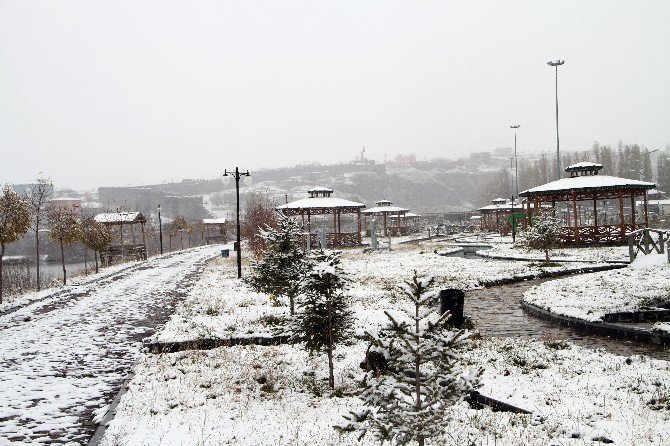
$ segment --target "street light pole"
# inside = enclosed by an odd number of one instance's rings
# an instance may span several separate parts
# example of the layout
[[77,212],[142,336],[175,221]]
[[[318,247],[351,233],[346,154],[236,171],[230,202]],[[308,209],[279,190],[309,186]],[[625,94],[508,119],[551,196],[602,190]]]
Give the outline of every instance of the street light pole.
[[159,229],[159,233],[160,251],[161,256],[163,253],[163,241],[162,228],[161,211],[161,207],[162,206],[158,205],[158,211]]
[[245,172],[239,172],[239,168],[237,166],[234,172],[228,172],[225,168],[223,176],[233,176],[235,180],[236,184],[236,205],[237,227],[237,238],[236,236],[237,244],[237,260],[238,278],[241,278],[242,274],[241,271],[241,238],[240,215],[239,185],[240,177],[243,176],[251,176],[248,170]]
[[561,173],[559,143],[559,138],[558,115],[558,106],[557,83],[557,74],[558,66],[562,65],[566,62],[561,60],[554,61],[550,61],[546,63],[549,65],[555,67],[555,80],[556,88],[555,92],[556,102],[556,124],[557,146],[557,180],[561,178]]
[[511,125],[510,128],[514,129],[514,149],[515,171],[515,194],[518,198],[519,191],[518,186],[518,169],[517,146],[517,130],[521,126],[517,124],[515,125]]

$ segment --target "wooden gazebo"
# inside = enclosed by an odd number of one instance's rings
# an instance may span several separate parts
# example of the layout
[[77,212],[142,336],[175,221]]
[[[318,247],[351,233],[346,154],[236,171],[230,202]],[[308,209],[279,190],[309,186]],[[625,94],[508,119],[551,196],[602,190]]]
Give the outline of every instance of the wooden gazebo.
[[[147,220],[140,212],[115,212],[113,213],[104,213],[98,214],[94,217],[96,221],[108,227],[112,236],[112,245],[105,251],[100,253],[103,265],[107,266],[112,264],[118,260],[122,261],[127,259],[142,260],[147,260],[146,238],[144,226]],[[135,228],[136,224],[140,226],[142,240],[141,244],[137,243]],[[130,243],[126,242],[124,235],[128,227],[130,231]]]
[[212,219],[203,219],[203,225],[205,230],[206,238],[206,244],[208,245],[211,243],[227,243],[227,229],[228,223],[225,218],[216,218]]
[[[584,245],[593,244],[626,244],[628,234],[638,229],[648,227],[648,202],[647,191],[656,187],[653,183],[598,174],[603,166],[595,163],[581,162],[570,166],[565,169],[571,176],[521,192],[519,195],[526,198],[525,210],[527,223],[532,224],[532,204],[536,210],[540,206],[550,206],[555,216],[563,221],[561,241],[566,244]],[[641,215],[635,211],[636,197],[641,197],[643,205]]]
[[505,233],[512,228],[509,217],[513,214],[524,213],[524,209],[522,203],[517,200],[513,200],[502,198],[497,198],[492,200],[492,204],[479,208],[478,211],[481,217],[480,222],[480,229],[487,231],[495,231]]
[[[377,217],[379,216],[383,218],[383,236],[388,236],[390,234],[395,236],[402,235],[406,235],[408,232],[407,221],[405,217],[409,209],[393,206],[391,201],[387,200],[381,200],[376,202],[376,207],[368,209],[362,212],[365,218],[366,233],[368,231],[367,224],[367,217]],[[393,217],[393,225],[389,226],[388,224]]]
[[[313,231],[313,226],[325,223],[331,227],[331,231],[325,234],[327,247],[345,247],[361,245],[361,209],[365,208],[364,204],[331,196],[334,190],[323,187],[316,187],[308,191],[309,197],[291,202],[277,207],[277,211],[288,217],[300,216],[302,223],[306,228],[305,241],[310,240],[310,247],[316,247],[319,243],[319,233]],[[345,225],[349,231],[343,231],[343,214],[345,218]],[[329,218],[323,219],[325,215],[332,216],[332,221],[328,223]],[[349,216],[350,224],[346,224],[347,216]]]

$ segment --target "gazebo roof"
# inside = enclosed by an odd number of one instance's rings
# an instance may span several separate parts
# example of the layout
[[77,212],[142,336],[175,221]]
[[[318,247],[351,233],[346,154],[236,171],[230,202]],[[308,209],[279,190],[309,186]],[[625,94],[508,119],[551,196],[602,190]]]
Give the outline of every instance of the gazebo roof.
[[624,190],[646,190],[655,188],[654,183],[603,175],[588,175],[560,179],[519,193],[519,196],[525,197],[543,195],[561,194],[574,191],[582,191],[615,190],[619,189]]
[[365,208],[364,204],[335,197],[310,197],[291,202],[284,205],[277,206],[276,210],[300,210],[329,209],[358,208]]
[[404,213],[410,210],[408,209],[395,206],[389,206],[383,205],[385,206],[379,206],[368,209],[362,212],[368,214],[395,214]]
[[573,164],[564,169],[567,172],[587,170],[599,170],[603,168],[603,165],[597,163],[589,162],[581,162]]
[[146,219],[141,213],[137,212],[116,212],[114,213],[104,213],[98,214],[94,217],[95,221],[104,224],[112,225],[129,224],[138,224],[145,223]]
[[310,189],[307,191],[311,193],[314,192],[327,192],[331,193],[334,191],[330,188],[324,187],[315,187]]
[[[515,201],[513,206],[508,201],[507,203],[493,204],[489,205],[476,209],[481,212],[496,211],[511,211],[513,210],[522,212],[523,210],[524,203],[519,202]],[[534,204],[532,202],[528,204],[532,207]]]

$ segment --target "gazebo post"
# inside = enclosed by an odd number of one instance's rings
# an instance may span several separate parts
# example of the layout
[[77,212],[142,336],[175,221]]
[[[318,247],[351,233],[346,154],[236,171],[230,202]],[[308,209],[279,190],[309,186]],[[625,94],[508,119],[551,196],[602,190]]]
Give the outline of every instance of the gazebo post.
[[631,218],[633,227],[632,228],[633,231],[636,230],[636,220],[635,201],[635,197],[634,193],[635,192],[631,193]]
[[148,255],[146,245],[146,239],[144,223],[139,223],[141,224],[142,240],[143,247],[144,251],[144,259],[145,261],[148,257]]
[[383,220],[384,230],[384,234],[385,238],[388,234],[387,233],[387,216],[386,212],[383,212]]
[[[338,233],[337,224],[337,211],[334,211],[333,214],[333,233],[336,234]],[[336,238],[336,236],[333,237]]]
[[577,210],[576,197],[576,193],[574,190],[572,193],[573,210],[574,222],[574,238],[576,243],[579,243],[579,222]]
[[597,199],[594,198],[593,200],[594,208],[594,224],[596,231],[598,226],[597,213]]
[[623,242],[626,238],[626,223],[624,219],[623,210],[623,197],[619,191],[619,215],[621,234],[621,241]]
[[362,242],[361,239],[361,220],[360,218],[361,214],[360,207],[357,211],[357,226],[358,230],[357,235],[358,243],[360,246]]
[[644,201],[644,211],[645,227],[649,228],[648,211],[648,199],[647,192],[645,189],[643,197]]
[[121,258],[123,262],[124,256],[124,240],[123,227],[123,223],[120,223],[120,228],[121,228],[120,232],[121,250]]
[[531,212],[530,209],[530,201],[528,198],[526,201],[526,208],[527,226],[530,227],[532,226]]

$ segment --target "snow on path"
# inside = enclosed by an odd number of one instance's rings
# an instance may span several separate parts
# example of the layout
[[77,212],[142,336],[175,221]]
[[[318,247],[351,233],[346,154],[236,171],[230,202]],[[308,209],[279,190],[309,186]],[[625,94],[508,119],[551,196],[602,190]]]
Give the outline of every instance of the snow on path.
[[42,300],[0,317],[0,445],[15,443],[29,444],[85,444],[95,429],[94,414],[100,418],[139,355],[142,339],[152,333],[157,325],[165,321],[179,298],[184,296],[204,266],[204,262],[217,254],[222,247],[217,245],[192,249],[151,259],[139,267],[121,271],[117,274],[94,283],[69,287],[66,293]]

